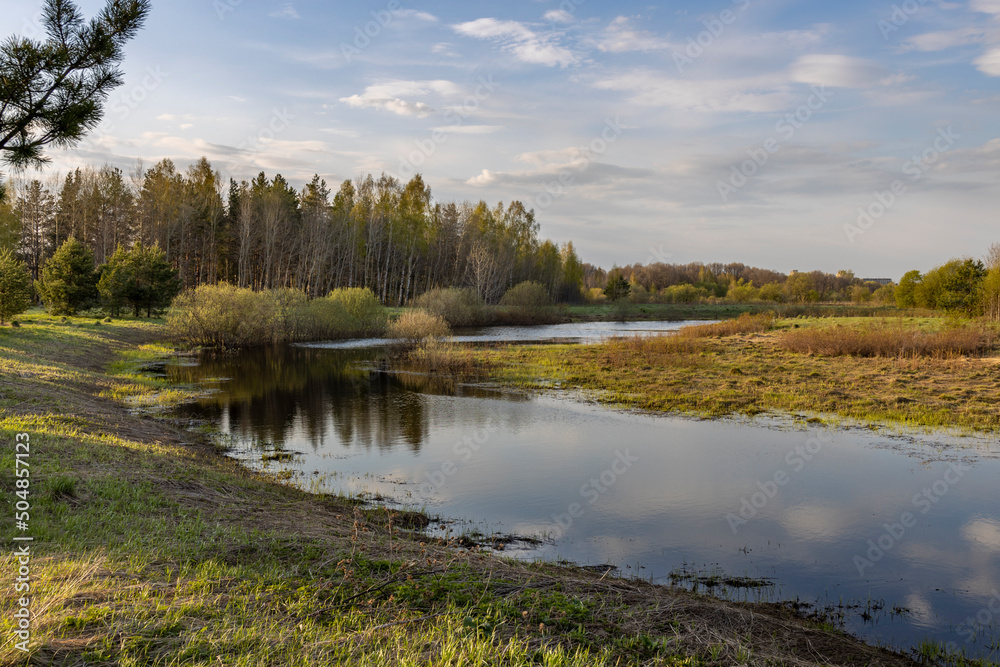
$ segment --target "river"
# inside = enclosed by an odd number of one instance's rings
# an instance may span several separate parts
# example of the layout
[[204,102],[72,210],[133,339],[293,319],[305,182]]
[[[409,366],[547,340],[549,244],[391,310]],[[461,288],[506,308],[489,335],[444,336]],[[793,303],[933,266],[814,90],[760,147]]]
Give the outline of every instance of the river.
[[[200,384],[204,398],[180,410],[186,417],[214,422],[233,443],[233,455],[250,467],[282,473],[290,482],[307,490],[342,493],[423,509],[443,519],[436,532],[533,537],[504,541],[504,551],[514,557],[615,565],[618,574],[687,586],[732,599],[783,601],[825,616],[866,641],[909,650],[928,638],[974,657],[1000,658],[1000,446],[993,440],[949,434],[906,434],[855,427],[832,428],[796,417],[710,420],[630,413],[594,404],[583,397],[528,393],[461,384],[426,376],[379,371],[384,341],[366,340],[257,349],[236,355],[205,354],[195,363],[171,363],[167,372],[176,382]],[[659,334],[685,323],[606,323],[496,328],[467,333],[455,339],[470,344],[556,340],[582,343],[617,335]]]

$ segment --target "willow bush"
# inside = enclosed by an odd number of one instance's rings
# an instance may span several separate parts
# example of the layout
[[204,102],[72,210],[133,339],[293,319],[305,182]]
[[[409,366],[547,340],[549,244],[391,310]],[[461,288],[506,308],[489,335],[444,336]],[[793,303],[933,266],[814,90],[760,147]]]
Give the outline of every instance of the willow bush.
[[478,326],[488,323],[490,319],[489,314],[474,289],[469,288],[452,288],[436,288],[422,294],[414,301],[413,305],[445,320],[452,327]]
[[310,300],[301,290],[279,289],[258,292],[225,284],[201,286],[183,293],[175,299],[168,316],[168,327],[172,338],[178,343],[221,348],[234,348],[281,343],[380,335],[384,332],[387,318],[385,310],[370,290],[358,288],[336,290],[326,297]]

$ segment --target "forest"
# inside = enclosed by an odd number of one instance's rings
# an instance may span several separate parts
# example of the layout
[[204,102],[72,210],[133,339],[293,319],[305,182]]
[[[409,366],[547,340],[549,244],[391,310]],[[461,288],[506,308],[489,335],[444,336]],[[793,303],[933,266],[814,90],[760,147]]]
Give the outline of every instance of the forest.
[[536,216],[518,200],[505,204],[436,202],[420,174],[405,183],[385,174],[344,181],[335,192],[317,175],[299,192],[280,174],[270,178],[262,172],[251,181],[225,183],[204,157],[182,173],[167,159],[146,170],[139,163],[128,177],[115,167],[78,169],[47,185],[36,179],[11,185],[0,207],[0,247],[13,248],[37,281],[45,263],[70,236],[92,250],[95,265],[103,265],[119,248],[140,244],[161,248],[186,289],[222,281],[256,290],[284,288],[300,289],[310,296],[322,296],[339,287],[369,286],[386,305],[401,305],[435,287],[469,286],[487,303],[496,303],[508,288],[527,280],[543,283],[553,300],[575,300],[580,293],[584,269],[570,241],[561,246],[539,238]]
[[[983,260],[956,258],[926,273],[911,270],[901,279],[856,277],[851,270],[784,273],[739,263],[635,264],[605,269],[582,261],[570,240],[562,244],[540,238],[536,213],[519,202],[437,202],[420,174],[404,183],[389,175],[368,175],[342,182],[335,193],[318,174],[299,191],[280,174],[226,183],[205,157],[181,171],[168,158],[147,169],[138,161],[129,174],[111,166],[79,168],[62,177],[10,181],[0,189],[0,251],[9,250],[24,264],[38,293],[45,265],[71,237],[83,247],[99,278],[128,251],[143,255],[147,274],[163,271],[156,262],[164,261],[175,270],[180,291],[221,283],[254,290],[293,289],[313,299],[343,288],[368,287],[385,306],[406,306],[427,292],[454,287],[470,289],[482,304],[497,304],[512,287],[527,281],[540,284],[554,303],[596,303],[626,299],[633,303],[779,303],[856,302],[1000,316],[1000,250],[995,246]],[[123,300],[113,300],[104,309],[117,313]]]

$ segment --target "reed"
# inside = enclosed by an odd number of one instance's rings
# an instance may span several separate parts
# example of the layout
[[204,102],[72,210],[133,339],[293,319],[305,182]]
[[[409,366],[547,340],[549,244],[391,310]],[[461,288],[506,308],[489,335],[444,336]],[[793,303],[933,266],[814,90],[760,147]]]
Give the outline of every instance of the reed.
[[901,324],[880,322],[863,326],[845,326],[838,324],[830,327],[797,329],[786,332],[779,340],[779,346],[788,351],[830,356],[877,357],[895,358],[928,357],[943,359],[983,355],[997,349],[998,337],[996,331],[990,327],[975,324],[936,331],[924,331]]

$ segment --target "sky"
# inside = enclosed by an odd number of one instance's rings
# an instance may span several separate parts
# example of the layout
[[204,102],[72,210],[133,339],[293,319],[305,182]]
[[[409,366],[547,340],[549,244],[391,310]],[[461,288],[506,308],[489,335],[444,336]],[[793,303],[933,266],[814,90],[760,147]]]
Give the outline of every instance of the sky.
[[[343,180],[384,172],[406,180],[420,172],[437,201],[522,201],[537,214],[541,236],[562,243],[572,240],[583,260],[602,266],[655,262],[736,261],[783,271],[852,269],[857,276],[899,278],[907,269],[929,269],[954,257],[981,257],[1000,237],[1000,0],[845,0],[835,3],[795,0],[714,0],[663,2],[576,0],[513,0],[503,3],[382,1],[348,2],[241,0],[155,0],[146,28],[126,47],[126,83],[110,95],[104,124],[75,149],[51,151],[50,172],[63,174],[77,166],[111,164],[128,172],[169,157],[182,169],[204,155],[228,179],[280,173],[298,188],[318,173],[335,190]],[[0,34],[37,35],[41,1],[0,1]],[[104,1],[84,0],[78,6],[92,17]]]

